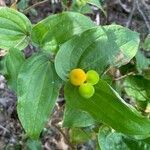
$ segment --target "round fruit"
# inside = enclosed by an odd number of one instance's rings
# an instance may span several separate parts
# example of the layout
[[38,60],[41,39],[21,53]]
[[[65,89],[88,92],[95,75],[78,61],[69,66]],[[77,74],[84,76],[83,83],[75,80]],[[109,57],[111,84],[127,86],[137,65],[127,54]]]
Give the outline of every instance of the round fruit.
[[97,84],[99,80],[99,74],[95,71],[93,70],[89,70],[86,74],[87,80],[86,78],[87,83],[91,83],[93,85]]
[[76,86],[79,86],[85,82],[86,78],[86,74],[82,69],[76,68],[78,69],[74,69],[71,71],[69,76],[70,80],[71,83]]
[[76,4],[81,7],[85,6],[87,2],[86,0],[76,0]]
[[92,97],[95,92],[95,90],[93,86],[89,83],[86,83],[82,84],[79,88],[79,94],[83,97],[87,99],[91,97]]

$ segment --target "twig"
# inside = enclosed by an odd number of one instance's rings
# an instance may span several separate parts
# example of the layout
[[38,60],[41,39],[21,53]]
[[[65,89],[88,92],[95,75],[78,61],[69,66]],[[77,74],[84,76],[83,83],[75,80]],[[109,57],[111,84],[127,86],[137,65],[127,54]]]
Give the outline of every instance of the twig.
[[96,24],[99,25],[100,25],[100,15],[98,11],[96,14],[96,18],[95,21],[96,19]]
[[148,4],[146,4],[145,0],[141,0],[141,2],[146,8],[146,9],[150,10],[150,8]]
[[32,5],[24,10],[24,13],[28,12],[29,10],[44,3],[49,1],[50,0],[46,0],[39,2]]
[[15,1],[11,4],[10,8],[16,9],[17,11],[17,4],[18,0],[13,0]]
[[149,31],[150,34],[150,26],[149,22],[146,17],[142,10],[141,9],[139,5],[139,1],[137,0],[136,3],[138,10],[141,14],[144,20]]
[[54,124],[51,125],[54,126],[62,135],[66,141],[67,143],[72,149],[72,150],[76,149],[74,147],[70,142],[64,133],[59,127]]
[[129,27],[131,23],[132,18],[136,8],[136,0],[133,0],[133,6],[130,14],[128,18],[128,20],[126,24],[126,27]]
[[1,125],[0,124],[0,128],[4,130],[6,132],[10,133],[10,131]]
[[129,73],[120,77],[113,79],[116,81],[120,80],[127,77],[127,76],[131,75],[135,75],[135,73],[133,72],[129,72]]
[[103,72],[102,76],[103,75],[104,75],[108,72],[114,67],[110,66]]
[[131,10],[127,8],[125,4],[123,4],[121,0],[118,0],[119,3],[124,10],[129,13]]

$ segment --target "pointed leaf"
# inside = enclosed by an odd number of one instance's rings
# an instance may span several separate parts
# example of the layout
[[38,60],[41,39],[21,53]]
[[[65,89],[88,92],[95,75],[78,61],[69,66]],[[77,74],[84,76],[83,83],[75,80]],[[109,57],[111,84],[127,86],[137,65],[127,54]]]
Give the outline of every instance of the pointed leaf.
[[68,83],[65,88],[65,96],[66,100],[70,107],[72,106],[73,108],[80,109],[87,112],[98,122],[102,122],[110,126],[116,130],[127,134],[138,135],[150,134],[150,120],[142,116],[134,109],[129,105],[125,103],[122,99],[117,93],[117,92],[112,89],[105,81],[101,80],[100,81],[96,86],[95,84],[95,93],[90,99],[86,99],[80,96],[78,91],[78,87],[76,87]]
[[31,30],[32,26],[31,23],[26,16],[19,12],[13,9],[6,7],[0,7],[0,48],[7,49],[12,48],[10,47],[14,47],[20,49],[21,49],[25,48],[28,44],[29,41],[28,40]]
[[17,86],[18,94],[18,104],[17,109],[19,117],[20,120],[24,128],[28,135],[32,138],[37,139],[44,126],[44,125],[53,109],[54,106],[59,92],[60,85],[60,81],[55,71],[54,66],[49,60],[47,56],[43,54],[39,54],[34,56],[30,58],[25,62],[21,68],[18,78],[18,88]]
[[17,49],[10,49],[8,53],[5,57],[5,64],[4,62],[5,66],[4,64],[7,73],[7,77],[8,83],[11,87],[12,89],[16,91],[17,89],[17,82],[18,74],[22,65],[25,61],[25,58],[22,52]]

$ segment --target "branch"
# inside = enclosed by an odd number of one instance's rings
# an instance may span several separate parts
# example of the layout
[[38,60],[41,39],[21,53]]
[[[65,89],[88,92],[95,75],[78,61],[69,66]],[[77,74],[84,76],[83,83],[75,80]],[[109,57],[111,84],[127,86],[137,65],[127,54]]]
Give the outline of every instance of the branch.
[[131,23],[132,18],[136,8],[136,0],[133,0],[133,6],[130,14],[128,18],[128,20],[126,24],[126,27],[129,27]]
[[32,5],[24,10],[24,13],[26,13],[31,9],[35,7],[45,3],[49,1],[50,0],[45,0],[40,2],[39,2]]
[[0,124],[0,128],[4,130],[6,132],[10,133],[10,131],[1,125]]
[[141,0],[141,2],[146,8],[146,9],[150,10],[150,8],[148,4],[146,4],[145,0]]
[[67,143],[71,148],[72,149],[76,149],[74,147],[70,142],[68,138],[60,128],[54,124],[51,125],[54,126],[62,135],[66,141]]
[[135,75],[135,73],[133,72],[129,72],[129,73],[120,77],[113,79],[116,81],[123,79],[130,75]]
[[125,4],[123,4],[121,0],[118,0],[119,3],[124,10],[129,13],[131,10],[128,8],[127,7]]
[[141,9],[139,5],[139,1],[137,0],[136,3],[138,10],[142,16],[144,20],[149,31],[150,33],[150,26],[149,21],[146,17],[142,10]]

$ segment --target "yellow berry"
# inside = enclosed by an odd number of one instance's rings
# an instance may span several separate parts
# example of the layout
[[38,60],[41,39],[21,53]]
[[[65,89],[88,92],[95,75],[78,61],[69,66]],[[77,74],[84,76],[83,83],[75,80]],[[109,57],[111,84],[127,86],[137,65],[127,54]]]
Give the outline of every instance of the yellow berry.
[[91,83],[93,85],[97,84],[99,80],[99,74],[94,70],[89,70],[86,74],[87,80],[86,78],[87,83]]
[[76,69],[74,69],[71,71],[69,76],[70,80],[71,83],[76,86],[79,86],[85,82],[86,78],[86,73],[84,72],[85,71],[79,68]]
[[94,95],[95,91],[94,86],[89,83],[86,83],[82,84],[79,88],[79,94],[83,97],[87,99],[92,97]]

